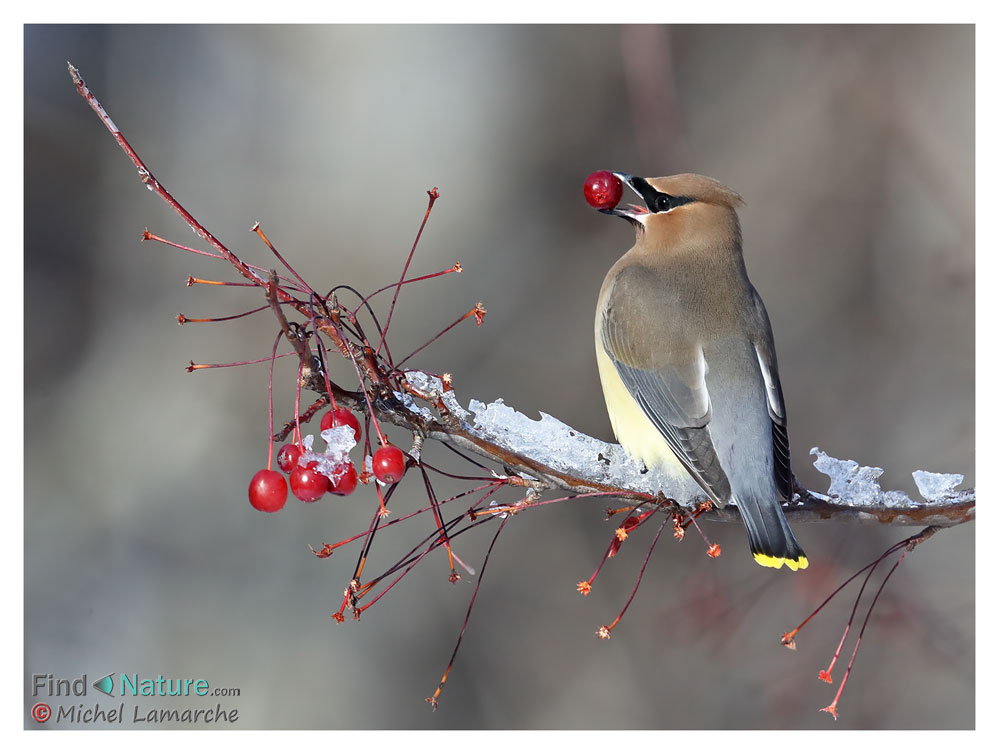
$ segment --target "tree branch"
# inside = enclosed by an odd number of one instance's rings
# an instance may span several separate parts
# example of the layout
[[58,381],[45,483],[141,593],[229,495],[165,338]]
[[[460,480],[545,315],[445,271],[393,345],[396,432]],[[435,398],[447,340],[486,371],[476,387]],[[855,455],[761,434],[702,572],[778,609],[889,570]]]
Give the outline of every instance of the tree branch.
[[[503,465],[509,473],[521,474],[535,490],[561,490],[577,494],[601,492],[632,500],[655,500],[659,492],[690,508],[708,498],[692,480],[648,471],[628,457],[621,446],[594,439],[545,414],[536,422],[498,401],[485,405],[473,399],[467,411],[439,378],[409,370],[402,385],[408,393],[381,397],[374,405],[379,419],[427,437],[451,444]],[[927,501],[915,501],[900,491],[882,491],[876,480],[884,470],[830,457],[816,448],[816,467],[830,477],[830,495],[796,487],[795,503],[784,508],[790,522],[836,521],[842,523],[948,527],[972,521],[975,516],[975,489],[955,490],[964,477],[916,471],[913,476]],[[702,518],[722,522],[741,522],[735,506],[707,511]],[[435,411],[416,405],[414,397],[434,407]]]

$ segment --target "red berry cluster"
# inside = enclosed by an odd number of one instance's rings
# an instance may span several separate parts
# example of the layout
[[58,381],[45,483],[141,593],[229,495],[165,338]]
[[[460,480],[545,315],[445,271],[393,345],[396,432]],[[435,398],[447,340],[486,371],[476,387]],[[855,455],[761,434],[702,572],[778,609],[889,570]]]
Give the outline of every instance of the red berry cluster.
[[[263,469],[257,472],[252,479],[249,489],[249,500],[255,509],[266,512],[275,512],[283,508],[286,502],[289,484],[293,495],[303,502],[315,502],[328,493],[340,496],[350,495],[357,486],[358,476],[353,463],[349,460],[336,467],[330,476],[318,471],[318,461],[310,461],[303,466],[298,463],[305,449],[299,444],[284,444],[277,453],[278,467],[288,475],[288,482],[278,471]],[[406,468],[406,456],[398,447],[387,444],[375,452],[372,461],[372,472],[379,481],[390,484],[400,481],[404,476]],[[353,429],[355,442],[360,440],[361,430],[359,421],[349,409],[339,407],[323,416],[319,425],[322,431],[345,425]]]
[[[278,467],[288,475],[288,483],[278,471],[267,469],[259,470],[252,479],[249,490],[249,497],[252,507],[265,512],[276,512],[285,506],[289,483],[294,496],[305,502],[315,502],[328,493],[344,496],[351,494],[357,486],[357,474],[353,463],[348,460],[334,471],[330,477],[317,471],[318,461],[311,461],[304,466],[299,466],[299,460],[304,450],[300,444],[286,444],[277,452]],[[339,426],[348,426],[353,429],[355,441],[360,439],[361,432],[359,422],[352,412],[345,408],[338,408],[323,415],[320,428],[324,430]]]

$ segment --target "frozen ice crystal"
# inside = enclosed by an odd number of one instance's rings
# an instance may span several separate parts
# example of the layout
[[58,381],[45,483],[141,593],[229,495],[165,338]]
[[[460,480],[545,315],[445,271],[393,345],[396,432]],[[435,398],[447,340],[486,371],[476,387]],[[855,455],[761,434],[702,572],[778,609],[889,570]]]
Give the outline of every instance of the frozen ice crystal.
[[540,420],[531,419],[498,399],[488,404],[472,399],[468,408],[475,417],[474,424],[477,432],[485,438],[530,458],[556,471],[616,487],[654,494],[660,491],[684,504],[704,499],[705,495],[689,476],[669,473],[663,470],[646,470],[643,465],[627,455],[619,445],[606,443],[581,433],[548,414],[540,412]]
[[959,485],[963,482],[964,478],[962,474],[952,474],[932,473],[917,469],[912,475],[922,497],[927,501],[933,501],[953,495]]
[[884,472],[882,468],[861,466],[853,460],[841,460],[830,456],[817,448],[812,448],[811,454],[817,456],[813,464],[817,470],[830,477],[828,495],[839,498],[843,502],[853,505],[871,505],[880,502],[883,493],[877,480]]
[[327,446],[324,452],[320,453],[312,451],[313,438],[311,434],[302,439],[306,449],[298,459],[298,465],[305,467],[311,462],[316,462],[315,470],[329,477],[336,483],[346,471],[346,463],[349,459],[349,451],[355,446],[356,442],[353,427],[341,425],[322,431],[321,435]]
[[458,402],[453,390],[444,390],[442,379],[417,370],[405,371],[406,381],[416,389],[423,393],[430,395],[435,394],[439,395],[446,408],[461,421],[469,421],[470,417],[468,413]]
[[432,412],[428,408],[419,406],[410,394],[406,393],[402,393],[393,391],[393,395],[412,413],[420,415],[425,419],[431,421],[435,418]]
[[[896,490],[882,491],[878,479],[884,473],[881,468],[861,466],[852,460],[839,460],[814,447],[811,452],[816,458],[814,465],[819,471],[830,477],[829,495],[838,499],[839,503],[849,505],[880,505],[886,508],[918,507],[925,504],[912,500],[903,492]],[[921,494],[928,503],[956,494],[956,487],[963,482],[963,474],[937,474],[917,470],[912,475]]]

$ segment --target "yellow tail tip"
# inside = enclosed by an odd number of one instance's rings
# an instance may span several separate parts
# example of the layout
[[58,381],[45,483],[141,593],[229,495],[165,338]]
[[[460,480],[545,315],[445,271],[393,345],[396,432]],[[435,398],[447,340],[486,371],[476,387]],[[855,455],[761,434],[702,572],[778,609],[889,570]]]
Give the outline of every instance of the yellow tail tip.
[[808,567],[808,559],[803,555],[796,559],[784,558],[758,553],[753,553],[753,556],[757,563],[765,567],[776,568],[778,569],[785,565],[792,571],[802,570]]

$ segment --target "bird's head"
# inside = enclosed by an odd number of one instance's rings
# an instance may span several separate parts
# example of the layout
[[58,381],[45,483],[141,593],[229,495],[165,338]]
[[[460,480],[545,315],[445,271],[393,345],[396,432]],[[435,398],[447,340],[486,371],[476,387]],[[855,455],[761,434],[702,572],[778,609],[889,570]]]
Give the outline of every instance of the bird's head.
[[652,240],[707,239],[719,233],[739,234],[736,208],[745,203],[739,195],[715,179],[691,173],[663,177],[643,178],[620,172],[612,173],[641,198],[642,204],[631,203],[598,210],[604,213],[624,218],[635,225],[637,234]]

